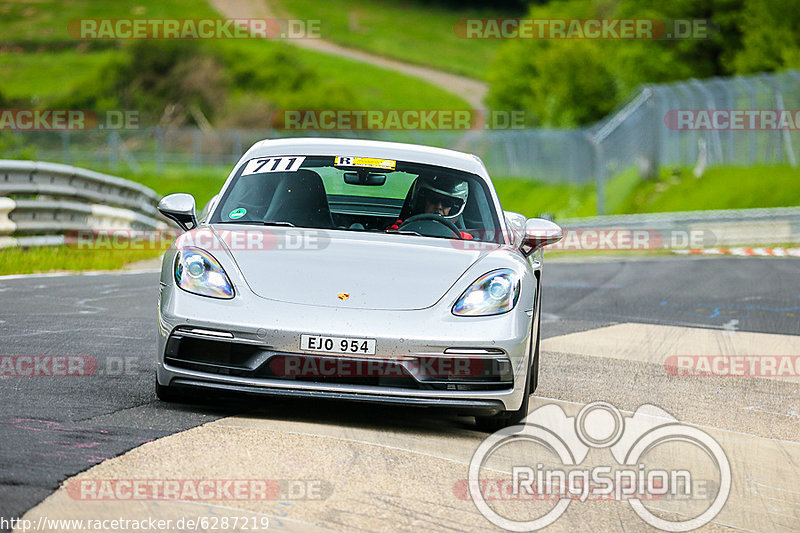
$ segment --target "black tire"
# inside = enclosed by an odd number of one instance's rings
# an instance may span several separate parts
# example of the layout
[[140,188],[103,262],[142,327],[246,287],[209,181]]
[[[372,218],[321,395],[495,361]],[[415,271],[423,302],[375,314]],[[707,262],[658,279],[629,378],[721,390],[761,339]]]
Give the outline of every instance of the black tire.
[[173,387],[160,385],[156,377],[155,384],[155,393],[158,400],[170,403],[189,403],[192,399],[191,394],[187,391]]
[[528,375],[526,378],[526,392],[520,409],[516,411],[506,411],[492,416],[484,417],[476,417],[476,424],[479,430],[493,433],[503,428],[519,424],[524,417],[528,414],[530,397],[536,389],[538,385],[539,353],[540,340],[541,336],[541,313],[539,312],[535,329],[536,335],[535,346],[533,342],[530,355],[531,364]]
[[481,416],[476,416],[476,426],[481,431],[493,433],[503,428],[519,424],[522,419],[528,414],[530,393],[531,376],[530,372],[526,378],[525,392],[522,403],[519,409],[515,411],[506,411],[490,416],[483,417]]
[[541,312],[538,317],[536,330],[537,336],[534,350],[531,357],[532,361],[531,369],[532,383],[529,394],[532,395],[536,390],[538,386],[539,366],[539,353],[541,334]]

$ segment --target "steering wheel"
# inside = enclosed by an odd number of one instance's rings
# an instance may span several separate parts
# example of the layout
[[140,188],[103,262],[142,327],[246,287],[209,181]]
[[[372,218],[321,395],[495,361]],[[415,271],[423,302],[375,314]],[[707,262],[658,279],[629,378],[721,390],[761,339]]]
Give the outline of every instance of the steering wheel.
[[420,214],[414,215],[403,221],[399,228],[401,229],[413,222],[428,221],[436,222],[444,226],[448,229],[453,232],[454,236],[460,239],[462,238],[461,232],[455,225],[455,224],[436,213],[424,213]]

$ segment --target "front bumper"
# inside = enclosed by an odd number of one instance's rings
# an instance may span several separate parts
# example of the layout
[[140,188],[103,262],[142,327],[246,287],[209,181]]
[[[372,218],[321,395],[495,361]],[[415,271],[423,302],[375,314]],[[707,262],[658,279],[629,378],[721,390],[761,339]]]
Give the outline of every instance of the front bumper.
[[248,394],[271,397],[320,398],[335,400],[355,401],[365,403],[427,407],[436,407],[457,410],[471,414],[479,414],[487,416],[499,413],[505,409],[504,405],[500,400],[492,399],[427,398],[422,398],[411,396],[394,396],[382,394],[378,391],[363,393],[341,392],[330,390],[311,390],[274,388],[261,385],[257,386],[244,385],[217,381],[213,382],[198,379],[176,378],[171,381],[172,386],[181,388],[200,389]]
[[[518,409],[522,402],[526,373],[530,367],[528,346],[531,338],[532,312],[519,306],[509,313],[493,317],[454,317],[446,306],[410,311],[367,310],[312,306],[267,300],[244,291],[231,300],[217,300],[187,293],[170,285],[164,285],[159,303],[158,382],[162,385],[224,390],[275,396],[329,398],[372,402],[445,407],[485,413]],[[349,379],[339,376],[297,379],[270,372],[276,357],[313,358],[380,361],[406,368],[404,379],[368,374]],[[328,356],[300,350],[300,334],[307,334],[376,339],[376,356]],[[444,362],[455,359],[476,363],[475,368],[483,368],[482,376],[446,376],[441,373],[421,377],[406,369],[419,359]],[[220,342],[234,347],[226,354]],[[195,347],[181,352],[181,343]]]

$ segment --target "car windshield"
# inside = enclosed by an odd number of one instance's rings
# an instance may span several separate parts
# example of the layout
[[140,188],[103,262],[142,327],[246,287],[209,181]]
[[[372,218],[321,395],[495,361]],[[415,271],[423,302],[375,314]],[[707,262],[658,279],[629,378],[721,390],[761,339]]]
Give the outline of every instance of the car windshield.
[[385,159],[343,156],[274,156],[248,160],[237,172],[210,219],[210,223],[261,224],[358,231],[387,232],[434,237],[470,239],[500,243],[500,227],[487,184],[480,178],[470,173],[443,167]]

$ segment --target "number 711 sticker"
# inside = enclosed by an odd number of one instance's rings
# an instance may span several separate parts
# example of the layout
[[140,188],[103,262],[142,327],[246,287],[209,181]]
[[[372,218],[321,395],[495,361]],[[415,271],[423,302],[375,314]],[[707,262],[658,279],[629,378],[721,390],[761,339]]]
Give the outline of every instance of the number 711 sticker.
[[292,172],[297,171],[305,160],[305,156],[285,156],[283,157],[278,157],[260,158],[252,159],[247,162],[241,176],[274,172]]

